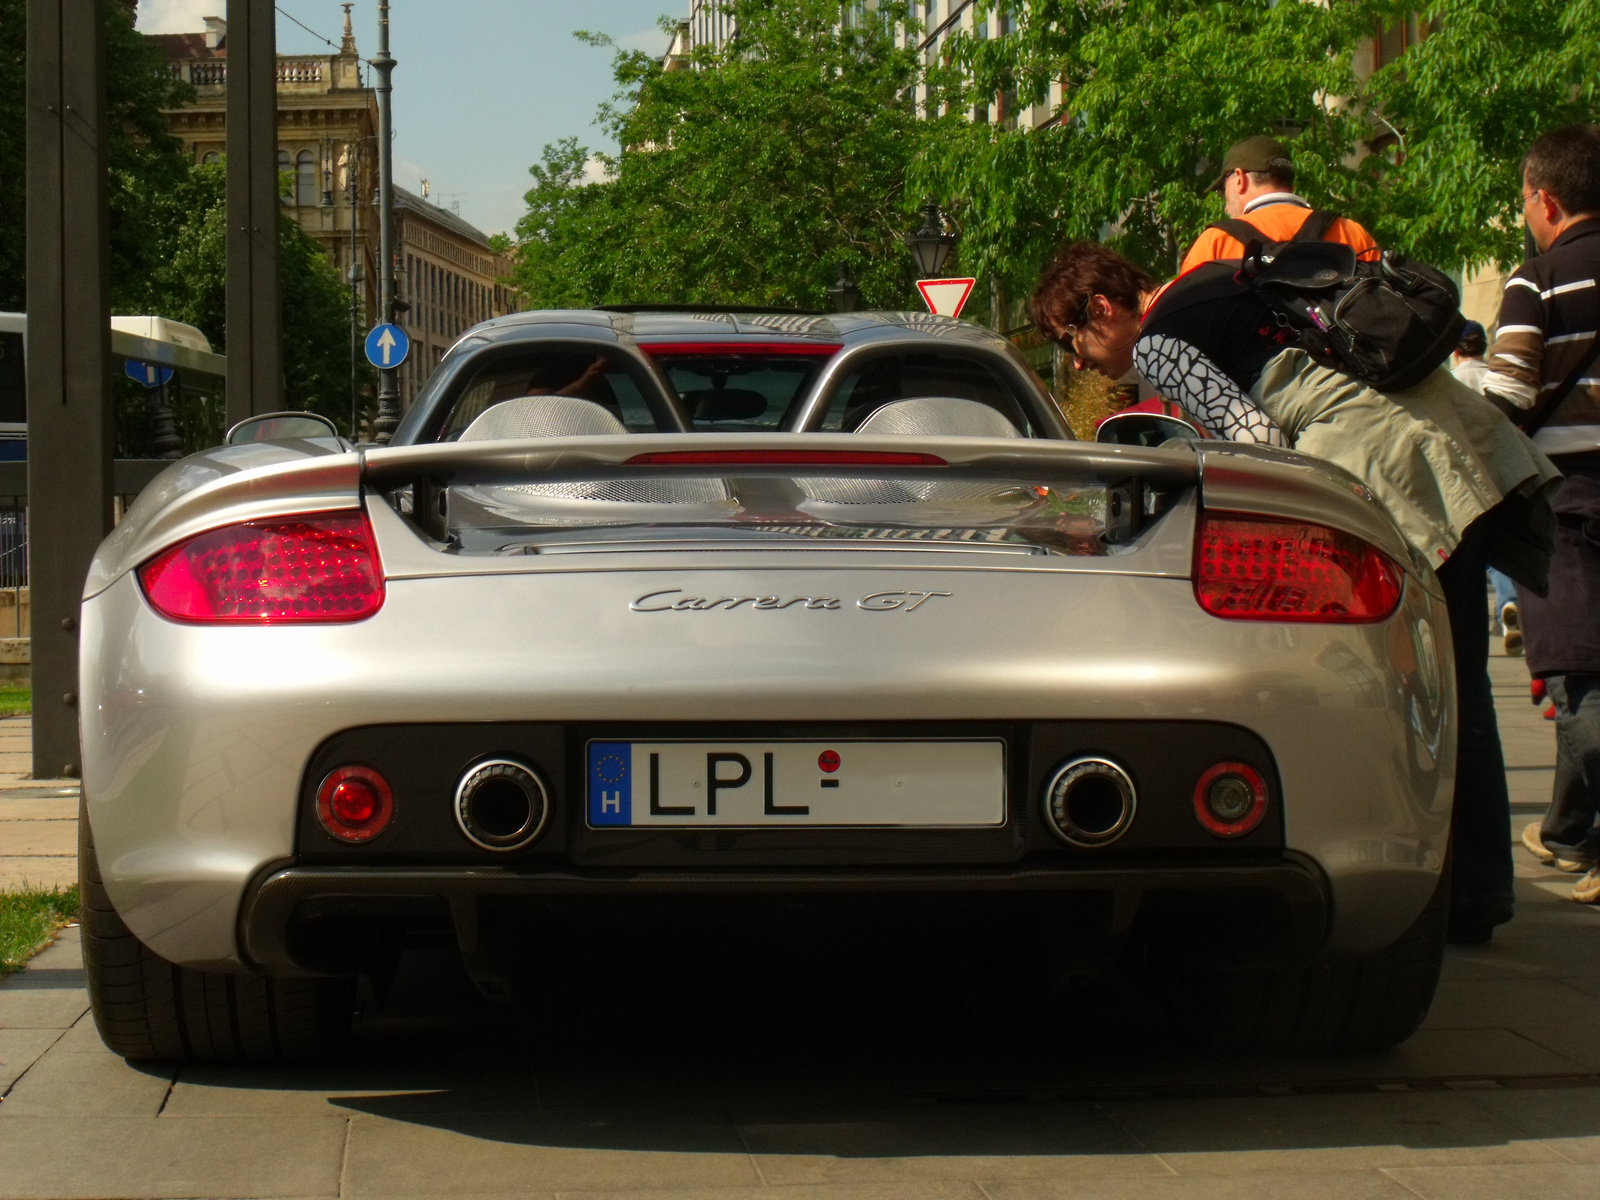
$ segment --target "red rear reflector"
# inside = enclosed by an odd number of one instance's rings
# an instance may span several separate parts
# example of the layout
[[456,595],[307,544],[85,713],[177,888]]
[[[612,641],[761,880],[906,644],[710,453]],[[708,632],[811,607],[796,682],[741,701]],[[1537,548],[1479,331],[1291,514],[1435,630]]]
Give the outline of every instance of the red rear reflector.
[[1403,573],[1387,556],[1357,537],[1317,524],[1250,515],[1205,513],[1202,518],[1194,574],[1195,593],[1203,609],[1216,616],[1231,619],[1294,622],[1353,623],[1379,621],[1393,613],[1401,597]]
[[327,832],[341,841],[356,843],[368,841],[382,833],[390,823],[394,810],[392,789],[382,775],[367,766],[350,765],[337,768],[326,776],[318,790],[318,818]]
[[745,450],[713,451],[671,451],[640,454],[627,460],[629,466],[812,465],[895,467],[916,466],[948,466],[947,462],[939,456],[919,453],[801,450]]
[[1237,837],[1248,833],[1260,824],[1267,811],[1268,795],[1266,784],[1261,774],[1248,764],[1237,762],[1222,762],[1212,766],[1198,780],[1193,793],[1193,806],[1197,819],[1212,834],[1222,837]]
[[746,342],[671,342],[641,343],[640,348],[652,356],[662,355],[669,356],[714,355],[793,356],[830,357],[842,349],[842,344],[794,342],[750,341]]
[[366,515],[355,510],[242,523],[201,533],[161,553],[138,569],[138,578],[151,605],[164,616],[179,621],[209,623],[351,622],[370,616],[383,605],[384,586],[374,538]]

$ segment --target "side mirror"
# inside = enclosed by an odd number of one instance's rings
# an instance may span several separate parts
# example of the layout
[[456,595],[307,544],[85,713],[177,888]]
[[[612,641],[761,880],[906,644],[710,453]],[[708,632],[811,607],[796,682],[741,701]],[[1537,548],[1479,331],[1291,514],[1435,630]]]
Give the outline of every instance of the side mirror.
[[337,427],[327,418],[310,412],[291,411],[266,414],[248,418],[230,428],[225,437],[225,444],[230,446],[250,443],[312,438],[339,438]]
[[1100,423],[1095,436],[1096,442],[1151,447],[1156,447],[1171,439],[1193,439],[1205,437],[1205,433],[1196,426],[1181,418],[1145,412],[1124,411],[1110,416]]

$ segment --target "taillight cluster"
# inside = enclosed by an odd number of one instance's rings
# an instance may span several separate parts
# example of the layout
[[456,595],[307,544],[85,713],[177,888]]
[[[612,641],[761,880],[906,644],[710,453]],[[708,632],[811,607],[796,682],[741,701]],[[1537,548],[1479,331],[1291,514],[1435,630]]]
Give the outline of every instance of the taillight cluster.
[[1201,521],[1194,572],[1194,588],[1201,607],[1217,617],[1245,620],[1291,622],[1356,623],[1382,620],[1394,612],[1401,598],[1403,573],[1386,555],[1351,534],[1313,523],[1234,513],[1205,513]]
[[184,622],[270,624],[296,622],[340,623],[360,620],[378,611],[384,601],[384,584],[374,537],[366,514],[356,511],[340,511],[241,523],[201,533],[166,550],[139,568],[137,575],[150,604],[165,617]]

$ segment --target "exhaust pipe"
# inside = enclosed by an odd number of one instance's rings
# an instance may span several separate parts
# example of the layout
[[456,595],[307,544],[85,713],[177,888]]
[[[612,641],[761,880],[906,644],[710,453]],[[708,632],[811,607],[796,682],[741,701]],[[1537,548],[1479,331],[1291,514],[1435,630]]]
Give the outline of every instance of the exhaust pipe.
[[509,759],[490,759],[473,765],[461,778],[456,789],[455,816],[461,831],[475,845],[492,851],[509,852],[523,849],[539,838],[547,821],[550,807],[547,789],[538,774],[523,763]]
[[1070,845],[1085,848],[1101,848],[1119,840],[1131,826],[1136,813],[1137,797],[1133,782],[1125,770],[1109,759],[1090,756],[1069,761],[1058,770],[1045,790],[1043,807],[1047,824],[1057,836]]

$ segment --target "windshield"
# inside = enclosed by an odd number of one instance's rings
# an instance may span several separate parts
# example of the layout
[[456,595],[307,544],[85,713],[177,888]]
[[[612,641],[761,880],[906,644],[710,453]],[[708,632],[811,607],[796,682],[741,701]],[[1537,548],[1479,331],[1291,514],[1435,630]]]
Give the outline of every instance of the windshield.
[[773,354],[751,353],[690,353],[668,352],[646,347],[667,375],[697,430],[726,432],[778,430],[791,405],[808,392],[822,366],[837,348],[823,345],[814,352]]

